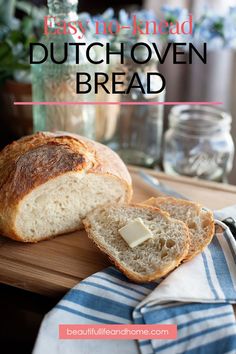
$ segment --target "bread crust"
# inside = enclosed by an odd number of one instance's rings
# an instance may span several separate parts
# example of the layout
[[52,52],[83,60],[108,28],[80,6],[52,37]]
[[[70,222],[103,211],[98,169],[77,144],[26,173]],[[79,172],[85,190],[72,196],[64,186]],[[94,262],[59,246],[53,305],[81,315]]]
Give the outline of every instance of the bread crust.
[[203,216],[202,211],[202,205],[198,203],[195,203],[191,201],[188,201],[167,196],[168,197],[159,197],[155,198],[153,197],[143,202],[142,204],[151,206],[155,206],[161,209],[162,203],[170,202],[173,205],[190,207],[194,208],[200,217],[204,218],[204,225],[206,229],[204,236],[204,241],[200,246],[199,243],[195,246],[194,242],[191,242],[191,236],[192,234],[190,229],[190,246],[189,251],[185,258],[182,262],[186,262],[192,259],[197,255],[201,253],[211,242],[214,235],[215,230],[214,217],[212,212],[208,210]]
[[108,175],[112,178],[118,179],[124,186],[126,193],[126,202],[130,201],[132,197],[132,183],[130,175],[125,165],[118,155],[109,148],[98,143],[77,135],[65,132],[53,133],[47,133],[41,132],[33,135],[24,137],[5,147],[0,153],[0,231],[1,235],[20,241],[24,241],[20,235],[18,235],[14,225],[18,209],[25,196],[39,186],[45,183],[69,172],[90,173],[101,175]]
[[190,253],[190,252],[188,253],[183,261],[184,262],[186,262],[192,259],[197,255],[203,252],[206,247],[210,244],[214,236],[215,232],[215,227],[213,214],[210,210],[208,213],[208,219],[206,223],[207,228],[207,232],[205,233],[204,242],[201,247],[199,247]]
[[[186,225],[182,222],[178,220],[182,225],[185,231],[186,240],[185,241],[185,247],[183,251],[183,254],[176,259],[166,267],[162,269],[147,275],[138,274],[137,272],[134,272],[124,267],[113,255],[108,252],[106,248],[101,245],[100,243],[95,240],[91,231],[91,225],[86,217],[83,221],[84,226],[88,236],[99,249],[103,253],[107,255],[109,259],[116,267],[118,269],[128,278],[132,281],[138,283],[151,282],[155,280],[159,279],[167,275],[171,271],[175,269],[185,258],[188,253],[190,241],[189,234],[189,230]],[[163,217],[170,219],[169,214],[162,210],[156,207],[152,206],[143,205],[137,204],[129,204],[128,207],[141,207],[144,209],[149,209],[158,211]]]

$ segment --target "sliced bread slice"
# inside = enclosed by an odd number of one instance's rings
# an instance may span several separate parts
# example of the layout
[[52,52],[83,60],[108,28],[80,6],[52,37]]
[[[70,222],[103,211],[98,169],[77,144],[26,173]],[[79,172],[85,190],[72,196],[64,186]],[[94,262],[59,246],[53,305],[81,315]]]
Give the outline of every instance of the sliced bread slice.
[[193,202],[174,198],[172,197],[159,197],[157,198],[151,198],[143,203],[143,204],[157,207],[166,212],[168,212],[171,217],[183,221],[187,225],[190,231],[190,245],[188,253],[186,257],[185,262],[191,259],[195,256],[203,251],[206,246],[210,243],[213,237],[214,233],[214,222],[213,213],[210,211],[204,210],[201,205]]
[[[83,222],[88,235],[102,251],[108,255],[110,259],[127,277],[136,282],[148,282],[162,277],[178,266],[188,253],[189,243],[189,230],[183,222],[170,218],[168,214],[156,208],[148,206],[132,205],[112,205],[100,207],[88,214]],[[141,218],[144,224],[152,233],[153,237],[133,248],[126,243],[119,233],[120,229],[137,218]]]

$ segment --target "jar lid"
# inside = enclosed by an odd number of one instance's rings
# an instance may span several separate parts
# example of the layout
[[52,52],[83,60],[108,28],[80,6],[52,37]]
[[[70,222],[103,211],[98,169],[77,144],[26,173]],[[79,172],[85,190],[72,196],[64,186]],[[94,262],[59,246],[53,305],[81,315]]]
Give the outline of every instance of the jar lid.
[[232,119],[231,115],[225,112],[221,109],[217,107],[196,105],[180,105],[172,108],[169,117],[169,121],[170,127],[177,129],[182,132],[191,135],[210,135],[215,134],[221,132],[229,131],[231,127]]

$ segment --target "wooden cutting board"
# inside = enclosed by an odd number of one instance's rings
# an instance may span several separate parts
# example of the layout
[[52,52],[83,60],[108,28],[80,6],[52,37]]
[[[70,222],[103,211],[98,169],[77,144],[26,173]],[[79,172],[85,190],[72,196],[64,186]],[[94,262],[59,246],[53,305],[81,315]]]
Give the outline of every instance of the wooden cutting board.
[[[0,237],[0,282],[15,287],[27,290],[43,295],[54,297],[58,297],[63,296],[65,292],[86,277],[100,270],[110,264],[105,255],[101,254],[87,237],[85,232],[82,231],[58,237],[52,240],[46,241],[36,244],[24,244],[16,242]],[[202,203],[207,207],[214,209],[218,209],[229,205],[236,204],[236,187],[227,185],[198,181],[183,177],[171,177],[164,174],[147,170],[148,173],[156,177],[162,182],[191,199]],[[130,167],[134,185],[134,201],[142,201],[152,196],[157,196],[158,192],[149,186],[138,176],[139,168]]]

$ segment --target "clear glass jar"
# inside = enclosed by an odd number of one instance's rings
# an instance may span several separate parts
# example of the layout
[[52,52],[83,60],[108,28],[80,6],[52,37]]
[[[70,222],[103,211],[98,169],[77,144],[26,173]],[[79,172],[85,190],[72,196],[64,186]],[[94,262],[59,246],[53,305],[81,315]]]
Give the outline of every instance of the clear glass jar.
[[[82,94],[76,94],[76,73],[81,72],[90,72],[93,77],[94,66],[88,62],[85,54],[82,49],[80,52],[80,63],[76,65],[76,52],[73,48],[69,48],[66,62],[62,64],[55,64],[51,59],[50,54],[46,61],[40,64],[31,64],[32,77],[33,101],[38,102],[73,102],[94,101],[96,96],[92,93]],[[94,106],[90,105],[35,105],[33,108],[33,115],[34,131],[67,131],[79,134],[94,139],[95,137],[95,128],[96,110]],[[42,37],[40,43],[44,44],[50,53],[51,42],[54,45],[57,61],[64,57],[64,43],[75,43],[81,41],[86,44],[86,36],[78,40],[78,35],[66,34],[52,34],[63,21],[69,22],[78,20],[77,10],[78,0],[48,0],[49,15],[55,17],[56,21],[50,20],[51,25],[49,34]],[[41,60],[42,56],[42,49],[37,47],[34,50],[34,60]]]
[[199,178],[212,181],[225,182],[228,174],[232,168],[234,153],[234,144],[230,132],[232,119],[230,115],[215,107],[205,106],[191,106],[185,105],[183,106],[177,106],[172,109],[169,116],[169,130],[166,132],[164,140],[164,159],[163,163],[165,172],[172,175],[181,175]]
[[[119,154],[126,163],[146,167],[154,167],[160,163],[161,153],[161,147],[163,131],[163,105],[137,105],[115,105],[103,107],[98,107],[96,119],[97,121],[97,139],[110,147]],[[127,89],[127,86],[134,73],[138,73],[144,87],[147,85],[147,73],[153,72],[157,73],[157,61],[146,64],[138,65],[126,59],[125,64],[121,65],[114,64],[109,68],[109,72],[122,72],[126,73],[126,77],[120,77],[125,83],[123,89]],[[139,88],[133,88],[129,94],[116,94],[111,96],[109,100],[124,102],[157,102],[164,101],[165,97],[165,90],[158,94],[143,94]],[[156,76],[152,83],[152,87],[156,87],[161,88],[160,77]],[[106,100],[100,97],[99,100]]]

